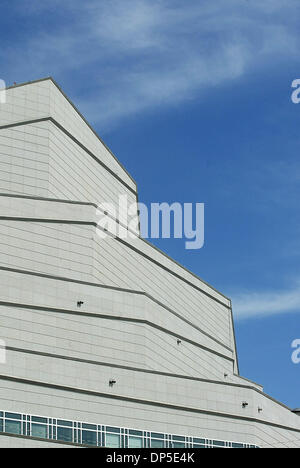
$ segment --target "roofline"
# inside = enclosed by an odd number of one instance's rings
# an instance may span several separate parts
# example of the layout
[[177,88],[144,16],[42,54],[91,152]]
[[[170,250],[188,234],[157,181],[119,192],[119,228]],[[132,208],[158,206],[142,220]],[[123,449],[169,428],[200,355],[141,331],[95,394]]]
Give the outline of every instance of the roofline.
[[[137,183],[127,171],[117,158],[112,152],[106,145],[80,112],[58,84],[53,78],[54,77],[49,76],[44,78],[39,79],[18,84],[5,88],[8,89],[12,89],[49,80],[53,83],[66,99],[95,135],[110,153],[116,161],[134,183],[137,189]],[[231,299],[210,284],[204,280],[198,275],[171,257],[157,246],[145,239],[141,237],[143,241],[180,267],[196,279],[201,282],[213,291],[222,297],[229,302],[229,307],[232,311],[232,303]],[[237,349],[236,352],[237,355]]]
[[10,86],[5,88],[7,90],[13,89],[24,86],[38,83],[46,81],[51,81],[61,93],[73,108],[76,112],[97,138],[104,146],[121,168],[128,176],[135,185],[137,190],[137,184],[136,182],[123,165],[114,154],[101,138],[91,125],[78,109],[75,105],[69,98],[52,76],[47,77]]
[[202,283],[213,291],[218,294],[229,302],[229,304],[228,308],[232,310],[232,303],[231,299],[214,287],[206,281],[204,280],[198,275],[173,258],[154,244],[147,240],[147,239],[140,237],[141,240],[157,251],[164,256],[169,260],[174,263],[181,268],[191,275],[196,279],[201,281]]

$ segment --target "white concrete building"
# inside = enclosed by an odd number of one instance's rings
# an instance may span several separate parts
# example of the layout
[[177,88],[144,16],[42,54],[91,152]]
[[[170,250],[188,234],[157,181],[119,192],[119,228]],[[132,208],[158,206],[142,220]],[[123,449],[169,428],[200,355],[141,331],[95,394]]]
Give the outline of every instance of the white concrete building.
[[117,203],[120,194],[127,194],[131,201],[137,201],[137,189],[134,181],[51,78],[6,89],[6,103],[0,105],[0,308],[1,338],[6,344],[6,360],[0,360],[0,447],[74,447],[78,446],[145,447],[300,447],[300,417],[264,393],[262,387],[239,376],[231,304],[230,300],[139,237],[124,239],[109,237],[103,241],[97,234],[97,205],[105,200]]

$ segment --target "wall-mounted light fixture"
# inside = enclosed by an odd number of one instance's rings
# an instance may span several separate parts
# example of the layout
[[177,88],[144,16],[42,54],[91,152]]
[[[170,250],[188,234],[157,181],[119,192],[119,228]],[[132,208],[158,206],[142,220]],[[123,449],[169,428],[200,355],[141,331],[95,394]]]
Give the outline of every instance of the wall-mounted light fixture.
[[249,404],[247,402],[243,402],[242,405],[243,408],[247,408]]
[[112,387],[116,384],[116,380],[111,379],[110,381],[109,379],[109,386]]
[[85,303],[82,301],[78,301],[77,303],[77,307],[79,307],[79,308]]

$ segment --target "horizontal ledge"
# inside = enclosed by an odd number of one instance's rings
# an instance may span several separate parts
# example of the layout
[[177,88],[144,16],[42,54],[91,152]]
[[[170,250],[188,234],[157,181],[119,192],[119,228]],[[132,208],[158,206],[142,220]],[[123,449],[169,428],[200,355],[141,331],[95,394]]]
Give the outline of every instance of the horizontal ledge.
[[[98,209],[98,204],[90,202],[85,202],[73,200],[57,199],[53,198],[41,197],[25,195],[0,193],[0,197],[15,198],[32,199],[30,200],[46,201],[56,203],[61,203],[77,205],[88,206],[94,207]],[[189,274],[193,276],[196,280],[200,281],[219,295],[231,303],[230,299],[222,293],[213,287],[213,286],[206,282],[197,275],[179,263],[168,255],[163,251],[153,244],[147,240],[138,235],[139,239],[155,250],[182,269]],[[117,219],[114,221],[119,222]]]
[[86,395],[103,398],[150,406],[154,406],[164,408],[168,408],[174,410],[206,415],[216,417],[236,420],[265,425],[294,432],[300,434],[300,428],[298,429],[293,427],[258,419],[253,417],[207,410],[193,407],[177,405],[153,400],[144,400],[126,396],[93,391],[77,387],[64,386],[41,381],[26,379],[5,375],[0,375],[0,380],[15,382],[26,385],[30,385],[45,388],[49,388],[60,391],[71,392]]
[[[60,224],[73,225],[92,226],[104,232],[108,235],[145,258],[159,267],[163,269],[172,275],[176,277],[198,291],[221,305],[227,309],[231,311],[231,306],[227,305],[222,301],[206,291],[196,285],[179,274],[173,271],[169,268],[163,265],[158,261],[149,256],[119,237],[114,236],[113,234],[108,231],[101,228],[98,224],[94,222],[80,221],[66,220],[64,219],[58,220],[46,218],[39,218],[17,217],[0,216],[0,220],[6,221],[17,222],[33,222],[49,224]],[[136,238],[140,240],[144,240],[137,235]],[[153,247],[153,246],[147,242],[148,246]],[[199,281],[203,281],[201,279],[196,277]],[[189,271],[185,270],[191,274]],[[159,249],[157,249],[160,253]]]
[[[21,353],[62,360],[98,366],[108,367],[118,369],[126,370],[138,373],[144,373],[152,375],[156,375],[178,379],[186,380],[224,386],[255,390],[259,393],[269,398],[282,406],[286,409],[291,410],[288,407],[278,402],[262,392],[262,391],[251,384],[252,382],[245,379],[248,383],[248,385],[225,381],[208,379],[192,376],[161,371],[157,371],[152,369],[141,368],[112,363],[79,358],[72,356],[67,356],[28,349],[6,346],[5,349],[12,352]],[[237,377],[242,379],[240,376],[235,376]]]
[[178,318],[190,326],[228,351],[233,352],[231,348],[223,343],[188,320],[158,300],[148,293],[143,291],[133,290],[128,289],[114,286],[105,285],[97,283],[93,283],[69,278],[65,277],[56,276],[25,270],[16,269],[2,266],[0,266],[0,270],[20,274],[24,274],[30,276],[34,276],[42,278],[49,279],[56,281],[60,281],[67,282],[105,289],[127,293],[132,294],[144,296],[146,297]]
[[[19,127],[21,126],[30,125],[43,122],[50,122],[53,124],[67,136],[77,145],[83,150],[91,157],[108,172],[131,192],[136,196],[138,192],[129,185],[117,174],[104,163],[93,153],[75,137],[68,131],[58,122],[52,117],[48,116],[43,118],[35,119],[19,122],[4,125],[0,126],[0,130],[2,130]],[[124,168],[122,168],[126,173],[128,175]]]
[[44,306],[40,306],[28,304],[17,303],[5,301],[0,301],[0,307],[6,307],[23,309],[30,310],[35,310],[48,312],[53,313],[59,313],[69,315],[73,315],[91,317],[110,320],[117,320],[127,322],[135,323],[144,324],[183,341],[197,347],[202,350],[220,357],[228,361],[233,363],[234,359],[227,356],[219,352],[198,343],[185,337],[144,319],[140,319],[120,316],[115,316],[107,314],[102,314],[90,312],[84,312],[76,310],[55,308]]

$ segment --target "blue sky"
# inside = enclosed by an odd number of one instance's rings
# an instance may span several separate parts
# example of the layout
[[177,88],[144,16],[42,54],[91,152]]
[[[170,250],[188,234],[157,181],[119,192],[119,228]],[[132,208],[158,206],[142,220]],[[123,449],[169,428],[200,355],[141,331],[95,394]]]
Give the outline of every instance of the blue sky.
[[30,0],[1,0],[1,76],[9,85],[48,76],[54,77],[99,133],[138,183],[140,200],[148,204],[152,202],[203,202],[206,206],[205,247],[198,251],[186,251],[182,240],[159,240],[154,243],[233,300],[241,374],[263,384],[266,391],[292,407],[300,406],[299,387],[300,366],[291,363],[291,342],[300,337],[299,317],[300,309],[300,216],[299,207],[300,185],[300,107],[291,102],[291,82],[300,77],[299,32],[300,7],[299,0],[118,0]]

